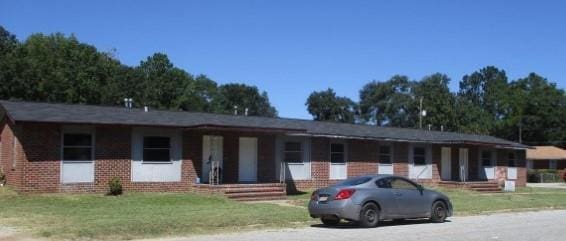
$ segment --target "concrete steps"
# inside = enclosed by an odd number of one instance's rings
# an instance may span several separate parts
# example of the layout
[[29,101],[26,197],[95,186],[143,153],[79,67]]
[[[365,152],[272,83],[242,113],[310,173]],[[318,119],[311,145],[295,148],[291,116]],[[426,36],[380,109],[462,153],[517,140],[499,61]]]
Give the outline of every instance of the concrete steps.
[[501,193],[502,191],[497,182],[490,181],[468,182],[445,181],[440,181],[442,182],[439,182],[439,186],[447,188],[455,188],[453,189],[461,188],[479,192],[484,193]]
[[227,197],[227,198],[239,201],[252,201],[275,200],[282,200],[286,199],[286,185],[279,183],[263,183],[261,184],[225,184],[217,185],[197,184],[197,189],[202,192],[202,190],[207,190],[212,193],[219,193]]

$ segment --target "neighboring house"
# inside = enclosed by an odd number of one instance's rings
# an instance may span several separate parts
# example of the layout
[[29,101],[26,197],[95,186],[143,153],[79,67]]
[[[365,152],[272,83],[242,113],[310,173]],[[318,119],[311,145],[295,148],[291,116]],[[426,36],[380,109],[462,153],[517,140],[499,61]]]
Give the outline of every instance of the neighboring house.
[[553,146],[537,146],[532,149],[527,150],[527,163],[528,169],[560,169],[558,170],[566,169],[566,150]]
[[131,109],[116,107],[0,101],[2,115],[0,155],[1,167],[7,178],[7,184],[21,192],[106,191],[108,181],[113,177],[120,177],[126,191],[189,191],[197,189],[199,182],[208,183],[212,164],[221,166],[221,183],[278,183],[284,179],[289,186],[298,190],[324,186],[349,177],[366,174],[392,174],[404,176],[425,183],[484,181],[501,182],[512,179],[518,187],[526,184],[525,151],[527,146],[489,136],[444,132],[290,119],[184,112]]

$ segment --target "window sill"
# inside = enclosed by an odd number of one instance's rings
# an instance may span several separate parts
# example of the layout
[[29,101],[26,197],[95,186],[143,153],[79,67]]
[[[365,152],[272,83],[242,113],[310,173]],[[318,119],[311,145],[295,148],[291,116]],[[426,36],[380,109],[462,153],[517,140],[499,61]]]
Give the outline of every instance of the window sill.
[[91,163],[94,161],[92,160],[62,160],[63,163],[72,163],[70,164],[75,163]]
[[173,164],[173,162],[171,161],[166,162],[160,161],[142,161],[142,164]]

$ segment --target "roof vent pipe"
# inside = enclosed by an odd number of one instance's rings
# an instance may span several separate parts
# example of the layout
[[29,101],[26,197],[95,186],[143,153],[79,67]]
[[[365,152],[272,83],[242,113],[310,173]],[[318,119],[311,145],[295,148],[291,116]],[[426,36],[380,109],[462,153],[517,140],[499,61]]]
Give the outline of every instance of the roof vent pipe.
[[444,126],[442,124],[441,126],[441,132],[445,131],[444,130]]
[[132,110],[133,104],[133,99],[131,98],[124,98],[124,103],[126,108],[130,110],[131,108]]
[[245,108],[245,114],[243,115],[248,116],[248,108]]

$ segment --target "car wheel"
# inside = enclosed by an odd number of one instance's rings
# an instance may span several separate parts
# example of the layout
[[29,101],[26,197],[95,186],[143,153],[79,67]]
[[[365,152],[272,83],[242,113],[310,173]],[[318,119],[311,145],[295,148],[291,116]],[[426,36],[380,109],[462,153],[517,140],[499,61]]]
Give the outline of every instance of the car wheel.
[[329,226],[337,225],[340,221],[340,219],[336,217],[322,217],[321,220],[322,223]]
[[359,224],[361,227],[372,228],[370,227],[375,227],[378,225],[380,212],[379,208],[373,203],[366,203],[362,208],[362,209],[360,213]]
[[447,209],[445,204],[441,201],[437,201],[433,203],[431,212],[431,216],[430,220],[435,223],[440,223],[444,222],[447,217]]

